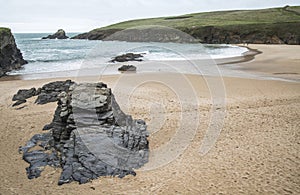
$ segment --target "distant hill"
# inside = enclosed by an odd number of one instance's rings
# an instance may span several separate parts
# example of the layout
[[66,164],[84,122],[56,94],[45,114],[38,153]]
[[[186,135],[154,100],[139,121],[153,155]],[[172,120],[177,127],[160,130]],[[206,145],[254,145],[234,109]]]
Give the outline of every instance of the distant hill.
[[[239,10],[196,13],[178,16],[143,19],[126,21],[101,28],[98,28],[86,33],[81,34],[72,38],[77,39],[104,40],[139,41],[181,42],[186,42],[187,38],[181,38],[181,34],[175,31],[165,29],[152,25],[157,25],[172,28],[186,33],[202,43],[229,43],[233,44],[246,42],[251,43],[278,44],[300,44],[300,6],[286,6],[281,8],[273,8],[257,10]],[[120,34],[116,36],[112,34],[117,32]]]

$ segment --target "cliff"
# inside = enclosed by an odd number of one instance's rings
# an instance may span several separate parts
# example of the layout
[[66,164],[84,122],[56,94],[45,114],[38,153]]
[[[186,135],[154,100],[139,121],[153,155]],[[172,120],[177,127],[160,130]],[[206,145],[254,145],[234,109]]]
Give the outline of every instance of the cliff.
[[0,77],[3,76],[8,72],[12,70],[22,68],[20,67],[28,62],[24,60],[20,51],[17,47],[14,37],[12,34],[10,29],[6,28],[0,28]]
[[[72,39],[107,40],[111,40],[130,41],[134,42],[138,41],[177,42],[194,42],[196,41],[204,43],[227,43],[231,44],[244,43],[281,44],[300,44],[300,6],[287,6],[282,8],[275,8],[256,10],[242,10],[224,11],[200,13],[191,14],[180,16],[155,18],[134,20],[114,24],[106,27],[95,29],[89,32],[77,35]],[[187,35],[191,36],[189,39]]]

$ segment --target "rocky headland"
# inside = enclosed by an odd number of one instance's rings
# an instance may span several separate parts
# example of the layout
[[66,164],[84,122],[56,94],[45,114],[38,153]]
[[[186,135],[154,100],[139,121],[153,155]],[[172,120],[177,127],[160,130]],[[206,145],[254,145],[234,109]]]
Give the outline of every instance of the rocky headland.
[[10,29],[0,27],[0,77],[6,75],[7,72],[21,68],[21,66],[27,63],[27,61],[23,59],[22,53],[20,51],[17,47],[13,34],[12,34]]
[[283,44],[300,45],[300,6],[286,6],[282,8],[274,8],[259,10],[237,10],[212,12],[189,14],[181,16],[155,18],[134,20],[122,22],[105,27],[96,29],[86,33],[80,34],[71,39],[106,40],[113,40],[135,42],[198,42],[212,44],[238,44],[242,43],[263,44]]
[[42,37],[42,39],[66,39],[70,37],[66,36],[66,34],[64,30],[63,29],[59,29],[57,32],[51,35],[49,35],[46,37]]

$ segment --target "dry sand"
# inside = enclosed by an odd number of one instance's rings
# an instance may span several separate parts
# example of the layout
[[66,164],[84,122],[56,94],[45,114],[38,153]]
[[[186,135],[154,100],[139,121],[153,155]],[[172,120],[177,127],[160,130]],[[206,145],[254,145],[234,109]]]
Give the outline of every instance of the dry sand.
[[[126,77],[114,76],[103,77],[103,81],[113,88],[121,107],[136,118],[142,118],[148,123],[151,134],[149,138],[151,151],[158,151],[180,132],[189,132],[198,124],[195,135],[181,154],[177,158],[165,165],[151,170],[137,170],[137,176],[128,176],[122,179],[110,177],[100,178],[84,185],[80,185],[75,182],[61,186],[56,185],[61,171],[48,166],[39,178],[32,180],[27,180],[25,168],[29,165],[22,160],[22,155],[18,153],[18,147],[25,144],[34,134],[40,133],[43,126],[51,121],[56,105],[54,102],[46,105],[33,105],[34,98],[30,99],[22,109],[12,108],[12,95],[22,88],[38,87],[50,81],[59,79],[0,81],[0,111],[1,115],[0,122],[0,152],[0,194],[135,194],[292,194],[300,194],[300,111],[300,82],[291,82],[234,78],[223,78],[226,95],[226,114],[221,132],[214,147],[205,155],[200,155],[200,148],[209,125],[209,119],[216,108],[211,106],[212,101],[210,91],[215,86],[207,85],[207,81],[220,81],[220,78],[184,75],[195,91],[187,89],[190,93],[178,98],[184,86],[183,82],[173,80],[183,75],[171,74],[131,74]],[[298,56],[300,50],[300,46],[271,45],[250,45],[264,52],[251,62],[235,64],[241,69],[257,73],[295,79],[299,79],[300,67]],[[154,79],[167,82],[171,80],[177,88],[173,91],[163,83],[155,82],[149,82],[139,86],[132,92],[135,80]],[[188,117],[188,124],[182,128],[177,128],[184,122],[180,120],[182,116]],[[129,109],[125,106],[123,97],[129,94]],[[96,81],[98,78],[77,78],[78,81]],[[182,112],[180,105],[187,105]],[[194,98],[198,101],[190,102],[190,98]],[[165,153],[166,158],[171,155]]]
[[253,49],[256,49],[263,52],[263,55],[255,55],[255,60],[248,62],[244,63],[240,66],[242,70],[258,73],[269,76],[279,77],[280,78],[295,79],[300,81],[300,54],[299,56],[300,49],[300,45],[264,45],[252,44],[248,46]]

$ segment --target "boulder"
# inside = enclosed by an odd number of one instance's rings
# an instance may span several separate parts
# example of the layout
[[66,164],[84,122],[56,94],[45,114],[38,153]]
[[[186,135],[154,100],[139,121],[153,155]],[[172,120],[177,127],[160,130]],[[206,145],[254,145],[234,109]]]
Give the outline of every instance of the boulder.
[[28,62],[23,59],[23,58],[22,54],[18,48],[15,42],[14,36],[12,34],[10,29],[6,28],[1,28],[0,26],[0,77],[6,75],[7,72],[14,70],[20,69],[22,65],[26,64]]
[[70,37],[66,36],[66,34],[64,30],[63,29],[59,29],[57,32],[51,35],[46,36],[48,37],[44,37],[41,39],[66,39]]
[[118,71],[124,72],[128,71],[132,71],[135,72],[136,71],[136,67],[132,65],[125,65],[121,66],[119,69],[118,67]]
[[58,183],[60,185],[74,181],[78,181],[81,184],[102,176],[118,176],[121,178],[129,174],[135,175],[134,169],[141,167],[148,161],[149,152],[148,139],[147,141],[148,134],[144,120],[135,120],[130,116],[122,112],[111,91],[104,83],[89,83],[77,84],[73,83],[66,91],[61,92],[58,96],[58,104],[51,124],[47,125],[46,129],[52,129],[47,133],[34,135],[20,150],[23,154],[23,159],[30,164],[26,171],[29,179],[39,177],[46,165],[63,168]]
[[34,88],[30,88],[32,89],[22,89],[17,92],[18,93],[14,95],[12,99],[14,101],[21,100],[25,100],[36,95],[36,89]]

